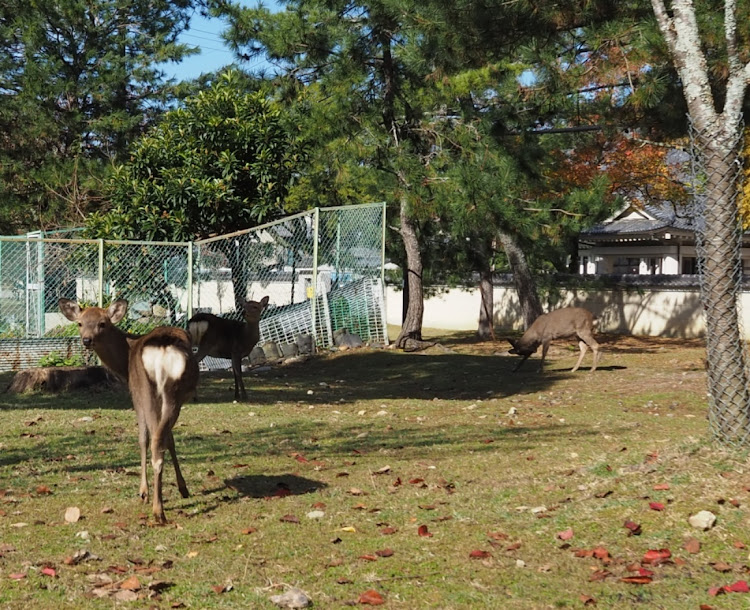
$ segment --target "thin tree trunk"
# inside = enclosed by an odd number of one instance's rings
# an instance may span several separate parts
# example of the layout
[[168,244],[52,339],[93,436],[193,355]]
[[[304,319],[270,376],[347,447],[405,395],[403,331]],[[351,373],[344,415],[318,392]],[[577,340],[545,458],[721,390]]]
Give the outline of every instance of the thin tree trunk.
[[525,328],[529,327],[543,312],[536,285],[525,255],[513,236],[503,231],[499,231],[498,236],[509,262],[513,276],[513,280],[518,296]]
[[483,340],[495,340],[494,325],[494,300],[492,276],[492,270],[491,266],[488,262],[480,273],[480,281],[479,285],[481,300],[477,336]]
[[405,274],[409,277],[405,283],[407,291],[408,304],[401,330],[396,342],[396,346],[401,349],[418,347],[422,342],[422,328],[424,309],[422,274],[423,270],[422,259],[414,222],[409,213],[406,195],[403,193],[400,205],[400,229],[406,255],[406,265]]

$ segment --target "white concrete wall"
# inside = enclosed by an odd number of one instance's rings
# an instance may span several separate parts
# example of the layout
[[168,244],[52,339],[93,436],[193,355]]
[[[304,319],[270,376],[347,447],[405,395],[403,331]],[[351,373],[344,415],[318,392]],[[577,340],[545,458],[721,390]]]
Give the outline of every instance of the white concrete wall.
[[[705,331],[705,324],[698,290],[656,289],[640,289],[639,288],[589,291],[580,290],[562,290],[561,300],[548,309],[554,309],[569,305],[586,307],[600,317],[600,331],[647,336],[660,336],[690,338],[702,337]],[[453,288],[444,290],[439,295],[425,299],[424,327],[449,330],[476,330],[478,324],[480,297],[478,289]],[[495,327],[499,329],[523,330],[518,300],[514,288],[501,286],[494,289],[494,311]],[[387,323],[400,327],[402,318],[402,291],[387,285],[386,293]],[[750,293],[743,293],[741,299],[742,322],[746,338],[750,340]]]

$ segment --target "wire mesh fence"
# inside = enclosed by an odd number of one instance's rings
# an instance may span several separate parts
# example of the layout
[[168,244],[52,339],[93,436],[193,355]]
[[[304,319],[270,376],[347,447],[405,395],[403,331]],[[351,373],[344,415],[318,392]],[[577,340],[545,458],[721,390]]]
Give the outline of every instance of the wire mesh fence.
[[76,327],[59,312],[58,299],[67,297],[86,305],[105,306],[117,297],[129,300],[129,313],[121,328],[139,334],[161,325],[184,326],[191,315],[199,310],[234,318],[239,300],[269,296],[269,305],[261,321],[261,342],[293,342],[299,334],[310,334],[319,347],[333,346],[333,332],[340,327],[358,334],[364,341],[387,343],[383,289],[384,207],[382,203],[307,211],[279,221],[237,233],[191,243],[137,242],[70,239],[36,233],[23,237],[0,237],[0,370],[16,370],[38,365],[43,356],[54,352],[60,362],[82,363],[91,357],[81,348]]
[[717,122],[699,127],[692,121],[690,126],[692,169],[692,214],[695,224],[702,304],[705,311],[710,429],[716,440],[728,444],[746,445],[750,432],[750,393],[748,388],[747,347],[741,325],[740,304],[742,281],[741,247],[743,231],[737,204],[743,172],[741,154],[741,128],[734,133],[727,133],[723,123]]

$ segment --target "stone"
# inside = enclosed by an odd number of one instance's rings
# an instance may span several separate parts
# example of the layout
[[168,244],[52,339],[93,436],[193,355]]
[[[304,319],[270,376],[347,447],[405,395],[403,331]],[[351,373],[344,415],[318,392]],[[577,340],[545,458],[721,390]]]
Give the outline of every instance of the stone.
[[690,516],[688,520],[690,525],[696,529],[707,530],[712,528],[716,521],[716,516],[711,512],[703,509],[694,515]]
[[302,333],[296,336],[295,341],[298,348],[298,353],[301,355],[308,355],[312,354],[313,350],[313,343],[312,336],[308,334]]
[[255,346],[252,350],[249,356],[252,365],[260,365],[266,363],[266,356],[263,347],[259,346]]
[[271,596],[270,601],[276,605],[282,608],[296,609],[301,608],[307,608],[312,606],[312,602],[305,592],[297,588],[293,587],[280,595]]

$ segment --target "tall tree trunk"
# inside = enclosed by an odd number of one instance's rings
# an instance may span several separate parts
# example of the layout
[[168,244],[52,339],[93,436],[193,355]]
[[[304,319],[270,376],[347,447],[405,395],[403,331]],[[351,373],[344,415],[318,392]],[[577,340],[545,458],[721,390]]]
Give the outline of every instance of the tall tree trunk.
[[407,293],[408,304],[400,333],[396,341],[396,346],[402,349],[422,342],[422,327],[424,311],[423,286],[422,279],[423,267],[421,253],[416,232],[415,224],[409,213],[405,192],[401,198],[399,214],[400,218],[400,229],[406,255],[406,266],[405,273],[408,277],[405,286]]
[[481,300],[477,333],[478,337],[483,340],[495,340],[494,327],[494,300],[492,276],[492,267],[489,260],[480,273],[480,280],[479,287]]
[[707,367],[709,391],[712,405],[709,416],[714,431],[721,439],[732,442],[743,441],[750,430],[750,395],[745,371],[746,349],[739,322],[738,297],[741,287],[741,267],[739,263],[740,241],[738,210],[736,203],[738,157],[720,146],[721,135],[705,132],[699,141],[705,162],[707,200],[704,210],[704,227],[700,251],[702,267],[703,301],[706,323]]
[[498,237],[508,259],[513,276],[513,280],[518,296],[525,328],[529,327],[543,312],[536,285],[525,255],[513,236],[503,231],[498,231]]

